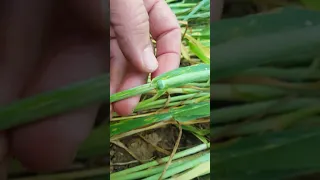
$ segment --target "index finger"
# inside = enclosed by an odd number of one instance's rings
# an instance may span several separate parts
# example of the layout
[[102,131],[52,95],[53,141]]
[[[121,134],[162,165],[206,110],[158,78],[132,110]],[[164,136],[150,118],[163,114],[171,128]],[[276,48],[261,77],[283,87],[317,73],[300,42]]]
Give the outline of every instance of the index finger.
[[152,77],[155,77],[161,74],[179,67],[180,61],[181,36],[181,32],[179,24],[177,19],[175,15],[167,4],[164,0],[144,0],[144,3],[149,15],[150,28],[150,32],[153,37],[156,41],[157,45],[157,54],[156,54],[159,65],[158,69],[152,74]]

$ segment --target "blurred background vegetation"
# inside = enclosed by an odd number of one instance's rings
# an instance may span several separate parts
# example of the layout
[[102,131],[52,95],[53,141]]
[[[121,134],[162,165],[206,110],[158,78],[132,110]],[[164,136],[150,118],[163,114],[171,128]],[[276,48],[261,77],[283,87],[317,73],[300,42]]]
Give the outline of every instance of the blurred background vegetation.
[[319,51],[320,47],[320,14],[319,9],[320,1],[304,0],[225,0],[223,9],[222,20],[215,22],[211,24],[211,51],[212,55],[211,70],[211,173],[211,179],[223,180],[296,179],[319,179],[320,165],[319,147],[320,139],[320,101],[319,97],[320,81]]

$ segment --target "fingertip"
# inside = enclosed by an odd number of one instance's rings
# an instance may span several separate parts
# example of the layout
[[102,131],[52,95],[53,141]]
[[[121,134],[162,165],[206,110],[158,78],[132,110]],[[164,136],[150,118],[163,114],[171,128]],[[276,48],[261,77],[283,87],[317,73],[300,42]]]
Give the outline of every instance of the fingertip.
[[[143,73],[133,68],[130,69],[129,68],[118,90],[116,91],[118,92],[126,90],[145,84],[146,82],[147,73]],[[140,99],[140,95],[138,96],[136,96],[121,100],[113,103],[113,107],[116,113],[122,116],[126,116],[132,114],[137,104],[139,103]]]
[[180,65],[180,55],[176,53],[167,53],[158,57],[159,65],[158,69],[154,72],[152,74],[152,78],[156,77],[162,74],[173,70],[179,67]]
[[155,56],[154,51],[152,47],[153,46],[150,46],[146,48],[145,49],[143,52],[143,56],[142,58],[143,62],[143,66],[138,68],[142,69],[144,72],[148,73],[151,73],[157,70],[159,65],[158,66],[158,62]]
[[133,113],[133,112],[135,108],[139,102],[140,98],[140,96],[136,96],[123,100],[119,101],[113,104],[113,108],[116,113],[121,116],[127,116]]

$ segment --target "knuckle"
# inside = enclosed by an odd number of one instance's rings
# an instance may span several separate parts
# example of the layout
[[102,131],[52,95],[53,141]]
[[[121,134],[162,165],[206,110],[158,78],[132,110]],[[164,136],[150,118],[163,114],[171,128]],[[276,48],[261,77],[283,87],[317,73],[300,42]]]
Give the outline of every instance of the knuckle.
[[[129,28],[131,32],[134,29],[138,29],[145,26],[149,21],[149,17],[145,7],[143,1],[134,1],[132,0],[128,1],[126,0],[124,1],[118,0],[122,2],[122,6],[118,7],[111,8],[111,22],[114,28]],[[126,30],[128,29],[124,29],[122,30]]]

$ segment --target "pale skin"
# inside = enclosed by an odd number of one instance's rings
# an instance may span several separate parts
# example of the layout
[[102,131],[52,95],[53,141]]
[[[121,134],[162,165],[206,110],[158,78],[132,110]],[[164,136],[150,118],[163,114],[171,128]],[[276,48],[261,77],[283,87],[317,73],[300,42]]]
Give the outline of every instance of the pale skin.
[[[106,41],[109,27],[105,22],[107,21],[106,3],[102,12],[101,1],[95,0],[90,1],[82,0],[67,0],[60,4],[56,1],[44,0],[32,0],[28,1],[16,0],[0,0],[0,7],[6,7],[4,13],[0,14],[0,23],[4,28],[0,32],[0,41],[2,45],[0,52],[0,105],[5,105],[13,101],[42,92],[55,89],[63,86],[108,72],[110,67],[110,91],[113,93],[144,84],[148,73],[152,73],[153,77],[179,67],[180,59],[180,48],[181,32],[176,18],[164,0],[110,0],[110,41]],[[39,120],[39,122],[0,133],[0,179],[5,179],[8,156],[13,156],[20,160],[24,166],[30,170],[48,172],[56,171],[66,167],[72,163],[79,146],[86,138],[91,130],[100,105],[97,104],[64,114]],[[139,101],[139,97],[133,97],[110,105],[114,111],[121,115],[127,115],[131,113]],[[157,41],[157,53],[154,57],[151,48],[149,34]],[[53,18],[49,20],[44,17],[50,17],[48,12],[53,12]],[[108,45],[110,45],[110,54],[106,54]],[[38,8],[27,4],[37,4]],[[55,2],[52,6],[47,2]]]

